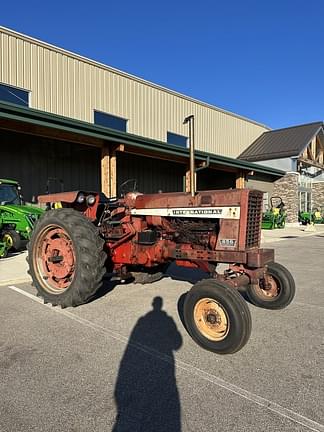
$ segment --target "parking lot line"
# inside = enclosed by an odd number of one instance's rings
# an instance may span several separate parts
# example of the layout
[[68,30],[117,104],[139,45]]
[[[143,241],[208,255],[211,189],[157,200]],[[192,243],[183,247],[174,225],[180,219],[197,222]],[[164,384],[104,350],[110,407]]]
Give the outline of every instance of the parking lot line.
[[311,304],[300,302],[298,302],[294,301],[294,305],[297,305],[305,307],[310,307],[324,309],[324,306],[319,305]]
[[[286,408],[273,401],[269,400],[249,391],[239,387],[218,377],[193,366],[181,360],[175,359],[176,367],[187,372],[226,390],[236,395],[262,407],[266,410],[273,412],[280,416],[290,420],[295,423],[299,424],[310,430],[318,432],[324,432],[324,425],[308,418],[292,410]],[[11,284],[8,288],[48,308],[53,311],[96,331],[113,338],[124,344],[130,344],[133,348],[146,353],[162,361],[169,363],[173,361],[170,357],[139,343],[129,343],[128,338],[118,333],[108,329],[76,315],[68,311],[53,307],[50,305],[44,304],[42,300],[34,295],[27,292]]]

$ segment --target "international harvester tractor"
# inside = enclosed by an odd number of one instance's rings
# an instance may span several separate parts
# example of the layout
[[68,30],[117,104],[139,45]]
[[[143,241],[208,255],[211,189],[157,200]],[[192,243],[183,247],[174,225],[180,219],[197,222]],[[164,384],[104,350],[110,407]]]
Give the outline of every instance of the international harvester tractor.
[[[193,339],[204,348],[219,354],[233,353],[241,349],[248,341],[251,331],[251,317],[249,308],[239,291],[245,290],[251,302],[259,306],[270,309],[282,309],[292,301],[295,291],[294,280],[287,269],[274,261],[274,250],[260,248],[262,213],[262,191],[239,189],[219,190],[185,193],[168,193],[142,194],[133,189],[117,198],[105,198],[103,194],[79,191],[40,196],[39,203],[52,203],[52,207],[63,207],[45,212],[36,224],[28,248],[30,273],[39,296],[47,303],[64,307],[81,305],[90,300],[101,286],[105,273],[111,273],[123,283],[128,280],[143,283],[150,283],[160,278],[169,263],[174,262],[179,266],[202,269],[211,276],[196,283],[186,295],[183,307],[183,319],[185,327]],[[217,266],[220,262],[229,264],[223,273],[217,272]]]

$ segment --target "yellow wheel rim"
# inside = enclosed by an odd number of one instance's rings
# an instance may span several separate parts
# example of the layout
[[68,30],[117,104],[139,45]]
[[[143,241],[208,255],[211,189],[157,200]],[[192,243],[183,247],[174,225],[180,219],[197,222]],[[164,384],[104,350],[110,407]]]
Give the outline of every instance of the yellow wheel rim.
[[12,247],[13,245],[13,239],[9,234],[5,234],[3,237],[3,242],[7,244],[7,246]]
[[212,341],[220,341],[224,340],[228,333],[230,325],[228,316],[225,310],[220,303],[213,299],[209,298],[201,298],[196,304],[194,308],[194,321],[200,333],[208,339]]

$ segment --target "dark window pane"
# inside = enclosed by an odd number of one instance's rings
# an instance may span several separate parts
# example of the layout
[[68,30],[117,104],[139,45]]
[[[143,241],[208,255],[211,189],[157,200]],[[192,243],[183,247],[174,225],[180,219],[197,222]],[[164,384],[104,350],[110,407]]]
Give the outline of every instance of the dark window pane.
[[29,105],[28,100],[28,91],[26,91],[9,86],[2,84],[0,84],[0,100],[20,105],[27,106]]
[[96,111],[94,111],[94,123],[103,126],[113,129],[125,132],[127,131],[127,120],[113,115]]
[[187,137],[173,133],[169,132],[167,132],[167,142],[170,144],[176,145],[182,147],[187,147]]

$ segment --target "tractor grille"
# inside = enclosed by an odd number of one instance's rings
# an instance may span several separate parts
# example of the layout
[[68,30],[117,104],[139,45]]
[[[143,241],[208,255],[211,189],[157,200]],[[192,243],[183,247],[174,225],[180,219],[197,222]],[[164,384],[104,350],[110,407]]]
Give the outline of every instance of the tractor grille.
[[248,201],[247,225],[246,238],[246,248],[258,247],[260,242],[261,232],[262,211],[263,193],[259,191],[250,191]]

